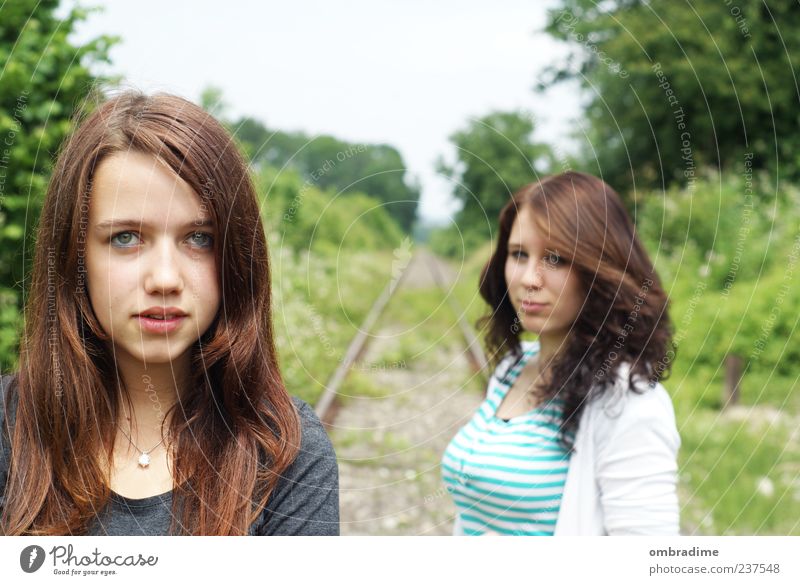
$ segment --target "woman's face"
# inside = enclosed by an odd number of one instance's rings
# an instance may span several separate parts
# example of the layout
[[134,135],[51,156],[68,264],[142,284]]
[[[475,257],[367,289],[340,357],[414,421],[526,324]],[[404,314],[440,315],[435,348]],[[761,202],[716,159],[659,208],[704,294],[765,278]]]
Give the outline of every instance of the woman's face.
[[117,362],[151,364],[167,364],[181,359],[188,365],[191,346],[211,325],[218,311],[220,295],[214,251],[215,232],[206,209],[193,189],[162,162],[147,154],[131,151],[111,155],[102,161],[96,171],[92,185],[86,248],[87,284],[93,310],[104,331],[111,337]]
[[519,212],[514,222],[509,238],[505,274],[509,297],[524,329],[542,336],[557,339],[565,337],[578,316],[584,301],[578,277],[571,265],[560,258],[559,251],[555,249],[544,239],[534,221],[531,206],[525,206]]

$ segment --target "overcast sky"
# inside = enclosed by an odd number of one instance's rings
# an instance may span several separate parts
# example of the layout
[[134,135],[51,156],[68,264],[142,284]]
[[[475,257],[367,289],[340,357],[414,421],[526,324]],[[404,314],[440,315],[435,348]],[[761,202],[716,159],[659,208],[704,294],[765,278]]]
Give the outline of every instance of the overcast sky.
[[188,1],[138,1],[85,0],[80,3],[103,6],[105,12],[93,15],[77,29],[77,42],[103,34],[119,35],[123,41],[113,49],[110,72],[123,75],[128,84],[146,91],[164,90],[198,101],[202,89],[212,84],[222,88],[232,116],[251,115],[272,128],[333,135],[352,142],[382,142],[396,146],[423,187],[420,215],[428,220],[446,221],[457,207],[450,197],[450,183],[435,173],[435,163],[439,155],[454,156],[447,137],[470,120],[496,109],[524,109],[535,113],[538,126],[536,138],[569,150],[570,119],[577,117],[579,100],[573,88],[554,89],[543,97],[532,92],[539,70],[563,57],[564,49],[542,33],[547,9],[554,1],[508,0],[482,1],[360,0],[348,2],[305,0],[296,2]]

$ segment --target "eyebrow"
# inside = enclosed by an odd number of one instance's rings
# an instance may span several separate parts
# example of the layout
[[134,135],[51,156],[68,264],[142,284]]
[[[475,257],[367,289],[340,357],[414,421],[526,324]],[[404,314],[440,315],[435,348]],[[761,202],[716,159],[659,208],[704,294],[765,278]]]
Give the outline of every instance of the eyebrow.
[[[524,243],[514,242],[509,241],[507,245],[507,249],[520,249],[524,250],[525,248]],[[552,253],[561,256],[560,252],[556,248],[547,246],[549,247],[544,247],[544,251],[548,253]]]
[[[126,219],[112,219],[99,222],[96,226],[96,230],[100,231],[112,228],[118,227],[122,228],[149,229],[153,228],[152,224],[138,220]],[[180,227],[183,229],[192,228],[213,227],[213,221],[210,219],[201,220],[188,222]]]

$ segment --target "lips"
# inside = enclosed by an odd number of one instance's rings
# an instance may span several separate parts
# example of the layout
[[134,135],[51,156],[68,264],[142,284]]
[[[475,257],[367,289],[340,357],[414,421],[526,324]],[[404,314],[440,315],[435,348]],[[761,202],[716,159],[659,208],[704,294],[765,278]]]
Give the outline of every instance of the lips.
[[521,303],[521,307],[525,312],[530,313],[536,313],[545,310],[548,305],[547,303],[542,303],[530,301],[523,300]]
[[185,317],[187,314],[179,308],[175,307],[150,307],[135,316],[162,320],[177,319],[175,318]]
[[143,331],[150,334],[163,334],[175,332],[181,325],[188,315],[178,307],[151,307],[134,316],[134,317]]

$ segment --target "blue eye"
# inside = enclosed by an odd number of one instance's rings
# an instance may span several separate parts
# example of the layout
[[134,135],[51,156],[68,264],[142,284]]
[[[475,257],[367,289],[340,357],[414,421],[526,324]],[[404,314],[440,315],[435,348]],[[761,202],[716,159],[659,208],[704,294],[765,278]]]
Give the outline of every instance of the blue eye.
[[519,259],[523,257],[527,257],[526,253],[520,250],[515,250],[511,252],[510,251],[510,255],[514,258]]
[[125,232],[121,232],[112,236],[110,242],[114,245],[118,247],[131,247],[136,244],[133,240],[133,238],[139,238],[134,232],[126,231]]
[[210,234],[202,232],[195,232],[190,236],[189,240],[191,244],[203,248],[208,248],[212,247],[213,243],[213,238]]
[[549,266],[554,267],[559,265],[563,262],[561,258],[556,252],[548,252],[545,257],[545,261]]

